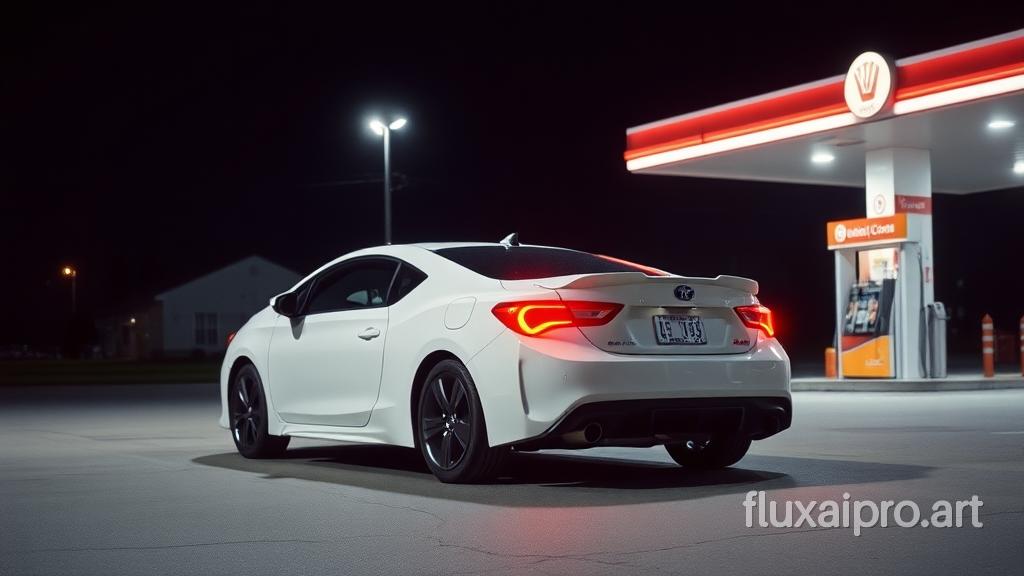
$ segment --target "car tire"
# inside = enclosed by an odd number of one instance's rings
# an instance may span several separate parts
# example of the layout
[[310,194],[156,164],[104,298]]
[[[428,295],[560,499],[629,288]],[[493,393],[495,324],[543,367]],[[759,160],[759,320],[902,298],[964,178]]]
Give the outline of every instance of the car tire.
[[259,373],[252,364],[247,364],[238,370],[230,384],[228,392],[229,424],[232,438],[239,453],[246,458],[259,459],[281,457],[284,453],[291,438],[270,435],[268,431],[268,411],[265,392]]
[[751,439],[745,436],[737,435],[716,435],[705,441],[692,441],[665,445],[667,452],[677,463],[685,467],[700,469],[717,469],[731,466],[744,457],[751,444]]
[[472,378],[465,366],[456,360],[443,360],[430,371],[422,384],[417,406],[415,425],[416,442],[429,469],[441,481],[447,483],[474,483],[491,479],[498,473],[509,451],[507,447],[491,447],[488,442],[485,421],[478,393]]

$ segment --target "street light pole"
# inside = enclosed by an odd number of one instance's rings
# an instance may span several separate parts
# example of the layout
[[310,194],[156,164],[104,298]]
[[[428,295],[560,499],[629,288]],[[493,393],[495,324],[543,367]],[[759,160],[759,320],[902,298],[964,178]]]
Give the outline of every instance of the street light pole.
[[71,285],[71,294],[72,316],[76,315],[77,307],[77,293],[76,286],[77,270],[69,265],[62,268],[61,272],[63,276],[70,279]]
[[392,241],[392,220],[391,215],[392,209],[391,192],[390,147],[390,135],[393,130],[401,129],[407,122],[405,118],[398,118],[387,124],[377,119],[372,120],[369,125],[371,129],[378,135],[383,137],[384,153],[384,215],[385,243],[390,245]]
[[391,182],[390,159],[390,128],[385,125],[383,134],[384,152],[384,194],[385,244],[390,245],[392,241],[391,210]]

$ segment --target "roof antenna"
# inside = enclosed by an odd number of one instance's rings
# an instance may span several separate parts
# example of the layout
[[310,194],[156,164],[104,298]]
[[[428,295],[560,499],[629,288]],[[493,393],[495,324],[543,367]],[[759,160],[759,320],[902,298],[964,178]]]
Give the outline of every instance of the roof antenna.
[[520,245],[517,232],[513,232],[505,237],[499,242],[503,245],[507,248]]

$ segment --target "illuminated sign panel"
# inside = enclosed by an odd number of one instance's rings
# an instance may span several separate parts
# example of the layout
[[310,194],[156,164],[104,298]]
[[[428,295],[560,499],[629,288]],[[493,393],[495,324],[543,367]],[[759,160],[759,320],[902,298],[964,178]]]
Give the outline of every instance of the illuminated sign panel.
[[852,246],[861,246],[907,240],[907,219],[905,213],[899,213],[892,216],[877,218],[866,218],[829,222],[827,224],[827,244],[830,249]]
[[932,203],[930,197],[901,195],[895,195],[895,212],[900,213],[932,214]]
[[853,61],[847,73],[844,84],[844,95],[846,103],[852,113],[859,118],[866,119],[874,116],[891,105],[895,91],[894,70],[892,63],[876,52],[864,52]]

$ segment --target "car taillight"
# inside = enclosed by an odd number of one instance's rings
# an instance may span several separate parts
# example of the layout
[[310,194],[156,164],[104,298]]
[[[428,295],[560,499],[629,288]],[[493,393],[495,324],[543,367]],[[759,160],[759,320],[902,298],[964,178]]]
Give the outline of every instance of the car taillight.
[[773,337],[775,332],[773,324],[772,314],[769,308],[758,304],[756,305],[751,305],[736,307],[735,310],[742,322],[749,327],[759,329],[768,337]]
[[226,345],[230,345],[230,344],[233,340],[236,334],[236,332],[229,332],[227,336],[226,341]]
[[517,333],[529,336],[536,336],[557,328],[597,326],[609,323],[622,308],[622,304],[580,301],[538,300],[534,301],[506,302],[498,304],[492,309],[492,313],[505,325]]

